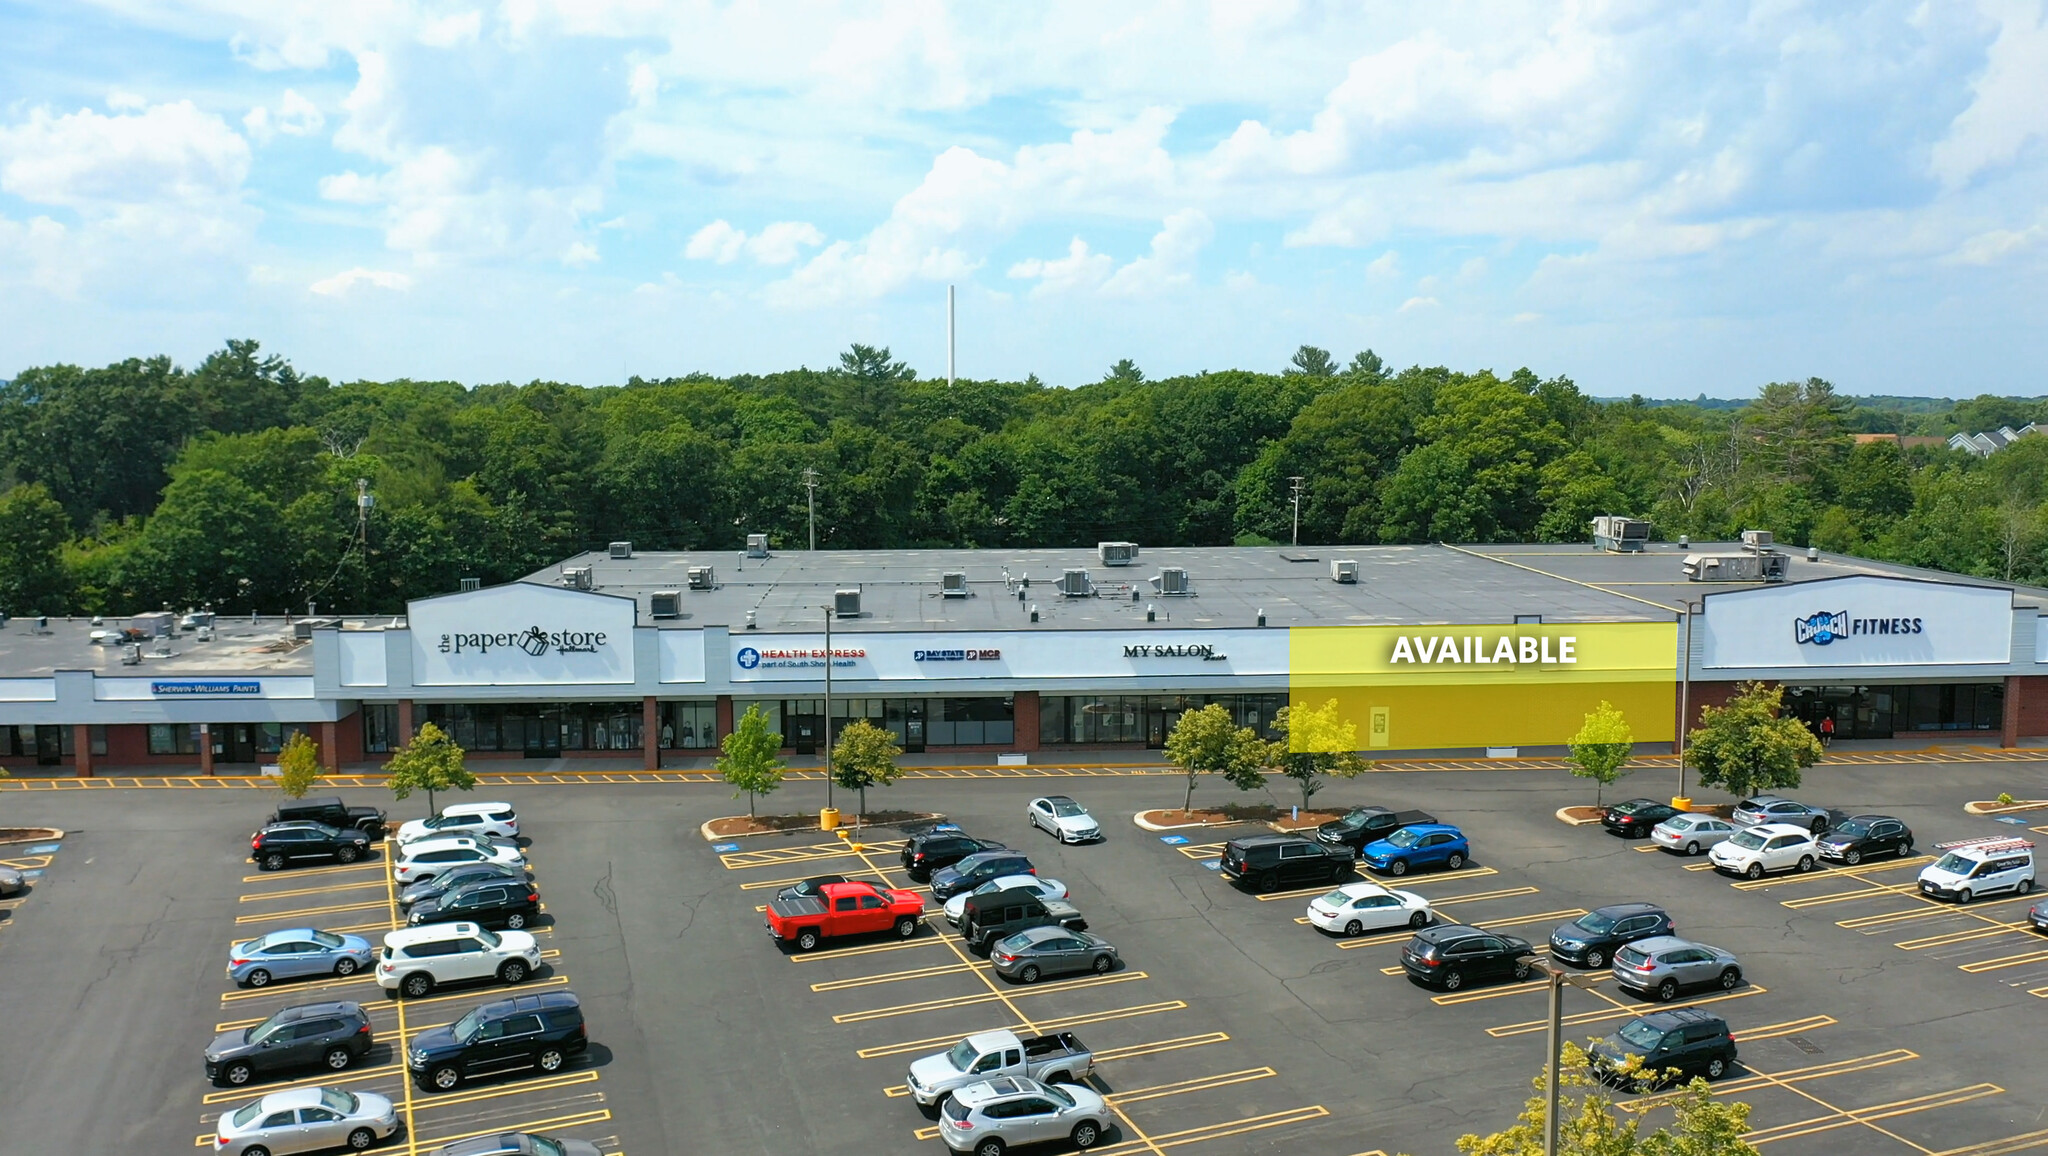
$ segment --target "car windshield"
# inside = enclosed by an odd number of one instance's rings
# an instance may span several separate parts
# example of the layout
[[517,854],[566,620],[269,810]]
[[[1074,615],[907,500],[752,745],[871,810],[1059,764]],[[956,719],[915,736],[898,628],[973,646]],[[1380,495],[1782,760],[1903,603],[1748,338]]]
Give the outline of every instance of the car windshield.
[[342,937],[331,932],[319,931],[314,931],[311,936],[312,941],[320,946],[331,950],[342,947],[345,942]]
[[1663,1033],[1653,1028],[1644,1021],[1639,1019],[1624,1026],[1618,1033],[1620,1038],[1630,1044],[1646,1050],[1655,1048],[1662,1039]]
[[1069,1108],[1074,1107],[1076,1102],[1070,1095],[1055,1085],[1045,1084],[1041,1086],[1044,1094],[1063,1106]]
[[1320,897],[1320,902],[1332,907],[1341,907],[1350,902],[1350,898],[1342,889],[1331,891]]
[[1605,934],[1613,929],[1617,921],[1612,917],[1597,911],[1583,916],[1573,924],[1574,927],[1592,934]]
[[321,1103],[330,1110],[346,1115],[354,1114],[360,1105],[356,1096],[348,1092],[332,1088],[322,1088],[320,1092]]
[[1018,932],[998,942],[995,946],[1002,951],[1013,953],[1024,951],[1032,945],[1032,940],[1028,932]]
[[979,1054],[969,1040],[962,1038],[946,1055],[947,1060],[956,1070],[965,1072],[973,1065]]
[[1746,829],[1732,836],[1729,842],[1740,848],[1753,850],[1762,848],[1767,836],[1753,829]]
[[494,949],[500,946],[502,940],[500,936],[490,930],[480,929],[476,933],[476,938],[483,942],[487,948]]
[[1070,800],[1062,800],[1052,802],[1053,812],[1057,818],[1086,816],[1088,812],[1078,804]]
[[264,1101],[258,1100],[250,1103],[237,1110],[231,1117],[232,1123],[238,1127],[247,1126],[261,1114],[264,1108]]
[[444,814],[426,820],[424,826],[433,829],[439,829],[459,823],[463,817],[455,815]]
[[556,1142],[548,1138],[536,1135],[529,1136],[534,1152],[539,1156],[565,1156],[565,1150]]
[[244,1039],[246,1043],[259,1043],[278,1028],[281,1018],[285,1013],[281,1011],[245,1032]]
[[1386,841],[1394,846],[1404,848],[1412,846],[1417,842],[1418,837],[1411,829],[1403,828],[1388,836]]
[[327,824],[313,823],[309,825],[328,839],[337,838],[341,833],[339,829]]
[[971,894],[975,895],[988,894],[1003,888],[999,879],[992,879],[977,887]]
[[450,1030],[454,1037],[459,1040],[467,1041],[477,1033],[480,1023],[480,1009],[472,1009],[453,1024]]
[[246,957],[252,954],[263,946],[263,941],[259,939],[248,941],[235,945],[231,953],[237,957]]
[[1869,825],[1857,820],[1848,820],[1836,827],[1834,832],[1838,835],[1851,838],[1863,837],[1869,833]]
[[1935,870],[1953,874],[1966,875],[1976,866],[1976,861],[1972,859],[1950,851],[1942,857],[1934,866]]

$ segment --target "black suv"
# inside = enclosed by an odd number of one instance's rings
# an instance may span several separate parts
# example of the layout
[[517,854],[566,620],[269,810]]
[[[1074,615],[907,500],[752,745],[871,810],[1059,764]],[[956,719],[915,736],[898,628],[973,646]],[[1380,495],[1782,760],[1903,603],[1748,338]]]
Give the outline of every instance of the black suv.
[[277,809],[271,822],[315,821],[339,828],[360,830],[372,840],[381,840],[386,832],[386,813],[374,807],[347,807],[339,797],[320,797],[285,801]]
[[365,1012],[358,1003],[337,1001],[294,1006],[282,1009],[256,1026],[221,1033],[204,1051],[206,1076],[217,1084],[234,1087],[246,1085],[258,1074],[284,1069],[318,1066],[331,1071],[341,1071],[364,1057],[373,1045],[373,1032]]
[[949,867],[942,867],[930,876],[930,885],[933,896],[942,902],[996,878],[1013,875],[1036,875],[1036,868],[1025,854],[1005,849],[977,852]]
[[1397,812],[1378,806],[1362,806],[1351,809],[1342,818],[1322,824],[1316,828],[1315,839],[1327,845],[1349,847],[1355,858],[1366,844],[1382,838],[1408,824],[1437,822],[1432,816],[1419,811]]
[[1615,949],[1640,939],[1675,934],[1676,930],[1668,913],[1654,904],[1637,902],[1606,906],[1590,912],[1571,923],[1560,925],[1549,936],[1552,957],[1591,969],[1604,968],[1611,960]]
[[1851,866],[1858,864],[1865,858],[1887,853],[1905,857],[1913,854],[1914,836],[1910,829],[1899,819],[1887,815],[1866,814],[1854,816],[1835,826],[1817,839],[1820,856],[1824,859],[1837,860]]
[[1044,899],[1033,889],[1017,887],[982,895],[969,896],[964,906],[959,930],[972,951],[985,955],[996,940],[1032,927],[1058,925],[1074,931],[1086,930],[1087,921],[1071,903],[1063,900]]
[[1282,885],[1335,883],[1353,871],[1355,853],[1348,847],[1321,843],[1301,836],[1285,835],[1262,835],[1230,840],[1226,843],[1220,869],[1237,882],[1248,882],[1259,890],[1269,890]]
[[476,1007],[449,1026],[425,1032],[411,1040],[407,1053],[407,1064],[418,1086],[427,1091],[455,1089],[471,1078],[524,1069],[552,1073],[562,1069],[568,1057],[588,1050],[588,1039],[579,999],[571,992],[556,992],[516,997]]
[[1607,1079],[1620,1078],[1619,1070],[1631,1056],[1641,1058],[1640,1071],[1646,1075],[1676,1068],[1683,1079],[1700,1074],[1711,1080],[1720,1078],[1737,1059],[1736,1043],[1723,1018],[1696,1008],[1682,1008],[1656,1012],[1634,1019],[1591,1049],[1590,1058],[1594,1069]]
[[361,830],[336,828],[323,823],[307,821],[290,821],[270,824],[252,835],[249,858],[268,871],[280,870],[289,864],[310,859],[330,859],[343,863],[351,863],[368,855],[370,840]]
[[1668,804],[1645,798],[1636,798],[1606,807],[1600,821],[1605,830],[1625,838],[1647,836],[1657,825],[1679,813],[1677,809]]
[[1005,845],[997,841],[977,839],[957,831],[936,831],[913,836],[906,840],[900,852],[901,865],[913,879],[922,882],[928,880],[933,872],[939,868],[953,865],[968,856],[985,850],[1006,849]]
[[458,920],[473,922],[488,927],[499,927],[517,930],[526,928],[540,912],[538,896],[532,885],[523,880],[514,881],[501,879],[470,883],[433,898],[422,899],[412,907],[407,917],[408,925]]
[[1532,953],[1532,945],[1525,940],[1463,925],[1445,925],[1420,929],[1402,950],[1401,964],[1412,980],[1453,992],[1476,980],[1511,978],[1518,981],[1528,978],[1532,966],[1520,961]]
[[527,883],[528,873],[524,868],[516,865],[480,863],[461,867],[405,887],[399,894],[400,908],[408,910],[419,903],[442,896],[451,891],[470,884],[495,880],[509,881],[515,886]]

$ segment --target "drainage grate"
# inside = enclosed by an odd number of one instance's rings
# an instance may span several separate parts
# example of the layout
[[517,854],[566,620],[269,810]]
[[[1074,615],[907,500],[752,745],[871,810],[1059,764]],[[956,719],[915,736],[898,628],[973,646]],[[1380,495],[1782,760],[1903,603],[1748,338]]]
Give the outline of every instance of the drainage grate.
[[1794,1035],[1786,1037],[1787,1041],[1804,1053],[1811,1055],[1823,1053],[1823,1048],[1802,1036]]

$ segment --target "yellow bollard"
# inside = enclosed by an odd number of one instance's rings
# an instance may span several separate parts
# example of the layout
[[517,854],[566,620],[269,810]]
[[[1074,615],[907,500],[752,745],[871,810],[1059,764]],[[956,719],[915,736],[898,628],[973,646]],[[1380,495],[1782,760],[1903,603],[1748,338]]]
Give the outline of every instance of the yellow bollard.
[[1675,809],[1681,812],[1689,812],[1692,808],[1692,801],[1689,797],[1673,796],[1670,801],[1670,805]]
[[832,831],[839,828],[840,812],[835,808],[826,807],[821,809],[820,816],[821,830]]

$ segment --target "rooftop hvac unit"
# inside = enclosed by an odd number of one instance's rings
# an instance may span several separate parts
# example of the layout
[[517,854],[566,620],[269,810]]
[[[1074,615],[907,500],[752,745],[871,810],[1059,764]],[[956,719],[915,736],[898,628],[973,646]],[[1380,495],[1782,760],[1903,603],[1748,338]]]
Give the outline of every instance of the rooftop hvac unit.
[[181,629],[189,631],[213,627],[216,615],[211,611],[188,611],[180,620]]
[[[1159,574],[1150,579],[1154,588],[1160,595],[1187,595],[1192,593],[1187,570],[1180,567],[1164,567]],[[1134,601],[1137,593],[1133,591]]]
[[589,590],[593,588],[592,570],[588,566],[576,567],[570,567],[564,566],[561,572],[561,584],[568,587],[579,590]]
[[966,598],[969,594],[966,575],[963,571],[950,571],[942,573],[941,593],[944,598]]
[[1098,553],[1101,563],[1106,566],[1128,566],[1137,559],[1140,552],[1137,544],[1129,542],[1099,542]]
[[342,622],[341,618],[323,617],[307,617],[296,620],[293,625],[295,639],[299,641],[310,641],[315,630],[340,626]]
[[687,567],[687,583],[690,590],[711,590],[716,588],[714,567],[709,565]]
[[675,619],[681,616],[680,603],[682,594],[678,591],[671,590],[651,592],[649,602],[649,614],[652,619]]
[[139,643],[130,643],[123,650],[121,661],[121,665],[140,665],[142,661],[142,649]]
[[609,558],[616,560],[629,559],[633,557],[633,544],[629,541],[614,541],[609,544]]
[[747,534],[745,555],[750,558],[766,558],[770,556],[769,552],[768,535],[760,533]]
[[1621,516],[1603,515],[1592,519],[1593,541],[1596,548],[1611,552],[1642,552],[1650,538],[1651,523],[1645,520]]
[[858,587],[849,589],[836,589],[834,595],[834,615],[838,618],[858,618],[861,614],[861,591]]
[[130,619],[130,629],[140,632],[138,638],[152,638],[172,634],[175,629],[175,617],[167,611],[137,614]]
[[1747,548],[1754,549],[1768,548],[1774,546],[1774,536],[1772,532],[1767,530],[1743,530],[1740,536],[1741,544]]
[[1687,580],[1698,582],[1781,582],[1786,580],[1790,558],[1784,554],[1766,550],[1753,552],[1718,554],[1692,554],[1685,557],[1681,569]]
[[1342,584],[1356,584],[1359,580],[1359,561],[1352,559],[1332,559],[1331,564],[1331,576],[1333,581]]
[[481,581],[480,577],[467,576],[459,578],[459,592],[472,592],[481,589]]
[[1092,596],[1094,589],[1086,569],[1065,569],[1058,583],[1058,590],[1064,597],[1085,597]]

